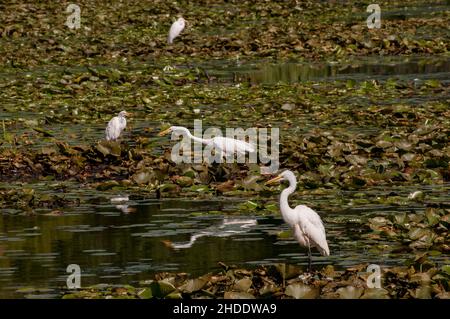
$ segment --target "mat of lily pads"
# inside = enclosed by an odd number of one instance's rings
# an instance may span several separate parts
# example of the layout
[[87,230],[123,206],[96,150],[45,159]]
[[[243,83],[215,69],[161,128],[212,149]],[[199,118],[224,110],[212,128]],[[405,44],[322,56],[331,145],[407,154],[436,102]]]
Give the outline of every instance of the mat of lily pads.
[[[359,1],[351,3],[304,1],[265,2],[245,1],[177,1],[152,1],[152,7],[141,1],[76,1],[82,9],[82,28],[70,31],[64,24],[66,18],[65,7],[57,1],[27,2],[13,0],[0,5],[0,136],[0,204],[4,214],[35,215],[36,211],[57,217],[67,208],[80,206],[87,198],[64,195],[75,189],[128,192],[137,198],[189,197],[198,199],[239,197],[245,199],[237,214],[278,214],[277,199],[280,189],[266,187],[257,164],[176,164],[169,158],[173,140],[156,136],[158,132],[174,124],[192,127],[194,119],[202,118],[205,127],[270,127],[280,127],[280,166],[297,172],[299,184],[293,200],[307,199],[316,208],[334,210],[343,205],[386,204],[408,207],[412,202],[421,208],[390,215],[381,214],[361,223],[358,232],[378,250],[410,254],[410,261],[403,266],[383,267],[382,289],[367,288],[366,264],[337,270],[330,265],[308,274],[301,268],[289,264],[262,265],[246,269],[238,265],[223,265],[223,270],[196,278],[184,273],[161,273],[135,287],[99,285],[75,291],[62,289],[57,297],[76,298],[449,298],[449,262],[435,263],[436,255],[448,261],[449,247],[449,197],[427,198],[420,190],[406,198],[392,191],[375,196],[367,196],[368,189],[421,188],[425,186],[438,186],[448,193],[450,174],[450,85],[446,78],[416,80],[394,75],[382,80],[367,79],[263,84],[229,71],[224,77],[209,73],[203,65],[207,62],[217,66],[262,62],[327,62],[351,64],[372,56],[427,57],[444,61],[449,58],[449,7],[447,1],[404,1],[400,4],[381,0],[383,28],[369,30],[365,25],[367,2]],[[123,138],[117,142],[104,142],[104,127],[109,119],[123,109],[133,112]],[[167,31],[175,15],[183,15],[189,24],[172,46],[166,46]],[[327,194],[333,199],[327,205],[314,203],[314,194]],[[30,298],[43,293],[37,287],[18,292]],[[339,196],[341,191],[355,191],[350,201]],[[44,192],[36,183],[44,184],[55,192]]]

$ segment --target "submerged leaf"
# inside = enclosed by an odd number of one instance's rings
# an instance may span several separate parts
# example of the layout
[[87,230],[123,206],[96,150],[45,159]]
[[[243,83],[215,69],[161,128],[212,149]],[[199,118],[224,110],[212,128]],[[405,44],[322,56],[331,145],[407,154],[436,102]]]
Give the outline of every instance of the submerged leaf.
[[348,286],[347,287],[343,287],[338,289],[337,292],[339,294],[339,298],[342,299],[359,299],[364,291],[364,288],[360,287]]
[[162,298],[174,291],[177,289],[169,282],[165,280],[158,280],[160,281],[155,281],[150,284],[151,294],[154,297],[158,298]]
[[224,297],[224,299],[255,299],[255,295],[254,297],[252,294],[245,292],[225,292]]
[[191,279],[182,287],[179,288],[182,289],[188,293],[190,293],[198,291],[202,289],[208,282],[211,278],[211,276],[212,275],[208,274],[195,279]]
[[250,288],[252,284],[252,281],[248,278],[245,278],[241,279],[234,284],[233,289],[237,291],[247,292]]
[[386,289],[380,288],[367,288],[364,290],[364,294],[361,297],[361,299],[389,299],[389,293]]
[[290,296],[296,299],[313,299],[318,298],[319,294],[319,292],[318,288],[300,283],[296,283],[290,285],[286,288],[285,293],[287,296]]

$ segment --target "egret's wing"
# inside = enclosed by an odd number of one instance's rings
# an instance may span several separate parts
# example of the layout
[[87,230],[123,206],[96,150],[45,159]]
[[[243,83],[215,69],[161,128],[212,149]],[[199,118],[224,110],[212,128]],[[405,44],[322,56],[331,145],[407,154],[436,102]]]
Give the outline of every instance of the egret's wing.
[[319,215],[314,210],[307,206],[303,205],[299,205],[295,207],[295,209],[298,213],[298,217],[302,219],[302,221],[306,220],[310,222],[313,226],[318,228],[325,232],[325,229],[322,221]]
[[317,247],[321,254],[325,256],[329,256],[329,249],[327,241],[325,232],[321,229],[308,222],[304,224],[304,229],[313,245]]
[[301,229],[300,230],[299,224],[295,224],[293,228],[294,232],[294,237],[302,246],[307,247],[308,245],[308,241]]
[[250,152],[249,153],[255,152],[255,147],[251,144],[244,141],[239,140],[235,140],[236,148],[237,152],[242,153]]
[[226,137],[215,137],[214,140],[215,144],[225,152],[230,154],[235,153],[240,153],[242,154],[248,152],[253,152],[255,151],[255,147],[251,144],[244,141],[239,140]]
[[120,135],[122,128],[121,130],[121,125],[120,121],[118,117],[115,117],[111,119],[108,124],[105,131],[106,135],[106,140],[112,140],[117,139]]
[[225,139],[222,137],[219,136],[212,138],[209,144],[212,144],[216,148],[220,150],[224,150],[226,147]]
[[320,217],[315,211],[308,207],[303,205],[299,205],[294,209],[299,212],[298,216],[300,220],[299,221],[301,228],[304,233],[314,245],[318,248],[322,255],[327,256],[329,255],[329,249],[326,238],[326,234],[324,226]]
[[224,144],[224,148],[223,148],[226,154],[235,154],[238,149],[238,141],[234,139],[230,138],[222,138],[222,143]]
[[180,34],[184,27],[183,24],[178,21],[175,21],[171,26],[169,33],[168,39],[168,43],[171,44],[176,37]]
[[127,125],[126,119],[123,117],[119,119],[120,123],[120,132],[122,132],[126,127],[126,123]]

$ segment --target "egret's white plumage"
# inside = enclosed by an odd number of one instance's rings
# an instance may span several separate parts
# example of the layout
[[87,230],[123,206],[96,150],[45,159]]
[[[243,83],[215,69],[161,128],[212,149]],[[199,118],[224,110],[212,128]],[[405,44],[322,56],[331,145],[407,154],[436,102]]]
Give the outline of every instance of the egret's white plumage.
[[326,238],[326,234],[324,226],[320,217],[314,210],[304,205],[298,205],[293,209],[289,207],[288,196],[295,191],[297,183],[296,178],[293,172],[287,170],[265,183],[268,185],[280,181],[285,180],[289,181],[289,187],[283,190],[280,196],[280,211],[285,222],[290,225],[294,232],[294,236],[301,246],[308,247],[309,265],[311,269],[311,247],[316,247],[323,256],[329,256],[330,252]]
[[121,111],[118,115],[118,116],[112,118],[109,122],[106,128],[105,132],[106,136],[106,140],[110,141],[111,140],[117,140],[120,136],[121,132],[125,129],[127,123],[126,121],[126,117],[130,114],[125,111]]
[[221,151],[223,156],[234,155],[235,153],[243,155],[247,153],[251,153],[255,152],[255,147],[251,144],[244,141],[239,140],[226,137],[217,136],[210,139],[205,139],[193,136],[187,128],[179,126],[172,126],[158,135],[162,136],[167,134],[170,132],[179,132],[183,134],[189,138],[193,140],[212,147],[217,150]]
[[184,18],[180,17],[179,19],[174,22],[171,26],[168,37],[168,43],[171,44],[172,44],[174,39],[179,36],[182,31],[185,27],[185,24],[186,22]]

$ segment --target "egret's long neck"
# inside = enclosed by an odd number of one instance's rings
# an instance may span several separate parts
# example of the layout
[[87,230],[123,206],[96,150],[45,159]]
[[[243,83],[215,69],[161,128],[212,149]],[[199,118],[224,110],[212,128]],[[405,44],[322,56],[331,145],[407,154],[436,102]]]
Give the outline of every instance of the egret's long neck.
[[296,187],[296,183],[295,179],[293,180],[289,180],[289,187],[288,187],[281,192],[280,199],[280,210],[282,215],[285,220],[289,215],[288,213],[293,210],[289,205],[288,199],[289,195],[293,193],[295,191]]
[[211,141],[208,139],[203,139],[195,136],[191,134],[189,130],[185,129],[187,130],[185,131],[188,136],[188,137],[197,142],[199,142],[203,144],[207,144]]

